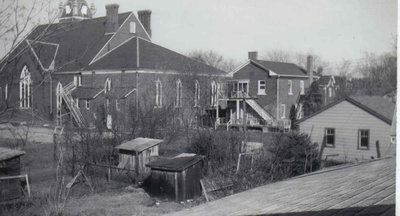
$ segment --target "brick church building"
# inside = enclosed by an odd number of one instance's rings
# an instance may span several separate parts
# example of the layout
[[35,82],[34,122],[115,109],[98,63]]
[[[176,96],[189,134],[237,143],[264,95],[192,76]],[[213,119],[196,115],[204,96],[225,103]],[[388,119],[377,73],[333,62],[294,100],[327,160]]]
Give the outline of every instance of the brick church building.
[[1,60],[0,83],[0,103],[3,110],[8,110],[10,119],[20,116],[31,116],[33,121],[40,119],[55,125],[71,124],[78,127],[94,127],[97,121],[110,129],[117,125],[129,125],[131,117],[147,110],[171,110],[177,121],[198,122],[200,116],[215,113],[217,83],[228,75],[224,72],[156,44],[151,39],[151,10],[138,11],[137,16],[134,12],[118,13],[119,6],[115,4],[106,5],[106,16],[93,18],[94,6],[89,6],[85,0],[69,0],[60,6],[60,16],[57,23],[41,25],[33,29],[20,44]]

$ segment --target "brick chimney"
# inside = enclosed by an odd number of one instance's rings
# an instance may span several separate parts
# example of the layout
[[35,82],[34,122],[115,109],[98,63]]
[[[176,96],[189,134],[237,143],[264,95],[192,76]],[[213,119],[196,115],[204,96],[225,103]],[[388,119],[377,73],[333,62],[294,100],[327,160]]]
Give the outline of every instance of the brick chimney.
[[248,59],[251,60],[257,60],[258,58],[258,52],[256,51],[252,51],[248,52]]
[[117,31],[119,27],[118,20],[118,11],[119,5],[117,4],[109,4],[105,6],[106,8],[106,15],[105,32],[108,33],[113,33]]
[[138,11],[138,18],[149,35],[150,37],[152,36],[151,31],[151,15],[152,11],[150,10],[140,10],[142,11]]
[[307,70],[309,77],[309,84],[311,87],[311,85],[313,81],[313,71],[314,65],[313,56],[309,55],[308,57],[307,55]]

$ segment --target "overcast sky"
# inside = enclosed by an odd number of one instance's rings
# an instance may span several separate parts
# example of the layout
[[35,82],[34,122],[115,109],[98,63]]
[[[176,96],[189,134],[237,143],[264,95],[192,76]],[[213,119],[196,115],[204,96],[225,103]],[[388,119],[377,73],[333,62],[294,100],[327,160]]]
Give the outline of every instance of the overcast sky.
[[[162,0],[94,0],[97,10],[96,16],[105,16],[105,5],[109,3],[119,3],[121,12],[132,11],[147,9],[152,9],[152,25],[153,41],[166,47],[182,53],[186,53],[192,50],[213,50],[227,57],[240,61],[246,60],[248,51],[259,51],[260,56],[268,50],[279,49],[305,53],[311,52],[321,56],[325,61],[336,62],[345,59],[361,59],[365,51],[379,54],[391,50],[394,39],[397,35],[397,0],[391,0],[256,0]],[[90,5],[93,0],[87,0]]]
[[[269,50],[284,50],[292,52],[305,54],[312,53],[318,55],[325,61],[332,64],[339,63],[344,59],[356,61],[363,57],[365,52],[380,54],[391,51],[394,40],[397,36],[397,0],[392,0],[86,0],[88,4],[94,3],[98,9],[95,17],[105,15],[105,4],[116,3],[120,5],[119,12],[135,11],[146,9],[152,10],[152,26],[153,42],[178,52],[185,54],[194,50],[213,50],[228,58],[241,62],[247,60],[247,51],[258,51],[260,57]],[[51,7],[57,8],[59,1],[54,0]],[[25,3],[31,0],[20,0]]]

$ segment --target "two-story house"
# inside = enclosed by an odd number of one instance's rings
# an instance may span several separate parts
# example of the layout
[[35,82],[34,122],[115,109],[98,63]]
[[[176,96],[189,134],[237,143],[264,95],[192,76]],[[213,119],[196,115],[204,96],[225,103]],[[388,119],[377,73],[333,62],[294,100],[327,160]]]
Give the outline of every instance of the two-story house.
[[329,75],[325,75],[320,77],[317,81],[322,92],[321,91],[322,94],[324,105],[326,105],[334,101],[339,97],[343,97],[345,95],[340,95],[340,91],[344,92],[348,86],[346,79],[344,77]]
[[221,103],[226,103],[227,109],[220,111],[219,116],[221,119],[220,123],[225,123],[233,125],[242,125],[245,118],[248,125],[254,127],[263,127],[267,126],[272,128],[281,127],[290,127],[289,117],[291,106],[296,104],[299,96],[304,94],[311,82],[318,77],[313,76],[313,59],[309,55],[307,59],[307,70],[295,64],[260,60],[257,57],[257,52],[249,52],[249,58],[247,62],[239,67],[231,73],[232,78],[225,86],[221,87],[221,92],[225,92],[225,96],[219,96]]
[[199,114],[204,114],[206,110],[215,109],[216,83],[226,76],[225,72],[197,61],[154,43],[151,37],[151,10],[138,11],[137,15],[132,12],[119,13],[119,4],[106,5],[106,16],[93,18],[93,4],[90,8],[85,0],[69,0],[60,6],[60,16],[58,22],[38,26],[32,30],[20,44],[1,61],[0,87],[5,90],[0,91],[2,100],[1,106],[9,108],[13,114],[37,116],[58,125],[62,125],[71,120],[75,126],[83,127],[94,125],[98,120],[109,128],[116,124],[130,121],[131,112],[162,110],[168,108],[179,116],[179,121],[188,120],[195,122],[196,116],[189,113],[195,111]]

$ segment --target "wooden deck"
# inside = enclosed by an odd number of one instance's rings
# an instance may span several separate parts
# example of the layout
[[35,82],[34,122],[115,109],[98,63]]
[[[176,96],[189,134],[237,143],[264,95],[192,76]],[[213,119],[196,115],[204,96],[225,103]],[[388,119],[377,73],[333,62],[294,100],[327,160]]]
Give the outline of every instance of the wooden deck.
[[315,215],[386,215],[394,215],[395,201],[395,158],[384,159],[361,163],[356,165],[347,165],[338,167],[334,167],[314,173],[259,187],[195,207],[171,214],[176,216],[197,215],[282,215]]

